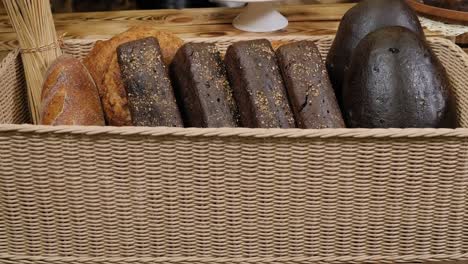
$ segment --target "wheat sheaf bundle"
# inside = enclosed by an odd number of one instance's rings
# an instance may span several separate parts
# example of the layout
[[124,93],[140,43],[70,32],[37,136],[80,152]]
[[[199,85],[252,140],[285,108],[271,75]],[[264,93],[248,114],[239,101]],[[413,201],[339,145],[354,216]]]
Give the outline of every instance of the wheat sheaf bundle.
[[59,40],[57,36],[53,19],[49,0],[3,0],[6,9],[13,27],[17,34],[17,38],[20,46],[25,73],[27,83],[29,106],[33,123],[38,124],[40,120],[41,92],[45,73],[53,61],[61,55]]

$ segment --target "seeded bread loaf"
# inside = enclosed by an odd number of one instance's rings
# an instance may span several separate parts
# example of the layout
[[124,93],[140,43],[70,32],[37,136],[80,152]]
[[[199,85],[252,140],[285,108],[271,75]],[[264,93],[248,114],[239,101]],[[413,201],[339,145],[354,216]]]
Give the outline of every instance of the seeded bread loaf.
[[181,105],[185,125],[189,127],[238,127],[238,120],[237,107],[232,94],[232,90],[228,82],[224,64],[219,53],[214,44],[198,43],[187,43],[179,49],[171,65],[171,76],[177,96]]
[[330,82],[326,68],[323,62],[319,51],[313,42],[309,41],[301,41],[281,46],[276,52],[279,63],[283,76],[298,127],[308,129],[335,128],[341,128],[345,127],[344,121],[333,89]]
[[230,83],[233,89],[234,96],[239,108],[241,123],[243,127],[258,128],[292,128],[296,127],[294,118],[288,101],[285,87],[281,75],[273,48],[268,40],[254,40],[252,41],[243,41],[232,44],[228,49],[225,56],[225,62]]
[[149,126],[154,127],[158,126],[179,127],[183,126],[182,121],[168,74],[166,66],[162,58],[162,54],[157,39],[151,37],[126,43],[119,46],[117,50],[118,60],[120,66],[122,79],[127,90],[128,101],[133,126]]

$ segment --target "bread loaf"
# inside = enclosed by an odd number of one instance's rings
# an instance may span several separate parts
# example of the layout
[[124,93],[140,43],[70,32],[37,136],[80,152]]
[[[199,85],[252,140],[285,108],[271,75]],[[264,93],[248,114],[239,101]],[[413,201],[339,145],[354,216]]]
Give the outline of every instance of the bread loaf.
[[97,88],[91,76],[85,67],[79,60],[67,55],[63,55],[56,60],[51,66],[46,74],[42,92],[41,121],[41,125],[63,125],[104,126],[105,122]]
[[159,42],[161,46],[161,52],[166,65],[169,65],[178,49],[184,43],[181,39],[171,33],[159,31],[152,27],[144,26],[139,26],[131,28],[127,31],[117,35],[106,41],[98,41],[93,49],[88,56],[84,59],[84,63],[90,72],[94,79],[98,88],[101,98],[106,119],[109,125],[119,126],[132,125],[126,94],[126,91],[121,79],[116,50],[118,46],[124,43],[148,37],[155,37]]
[[112,59],[108,69],[104,76],[100,91],[101,100],[104,108],[105,112],[106,119],[108,124],[112,126],[132,126],[132,121],[131,116],[128,107],[128,103],[127,92],[123,83],[117,57],[117,53],[111,57]]
[[288,93],[288,94],[298,127],[306,129],[337,128],[341,128],[345,127],[344,121],[333,89],[327,73],[326,67],[317,48],[313,42],[309,41],[301,41],[281,46],[276,53]]
[[128,101],[133,125],[138,126],[154,126],[183,127],[182,121],[168,74],[165,63],[164,64],[158,42],[155,38],[151,37],[126,43],[119,46],[117,52],[122,78],[127,89]]
[[233,98],[232,91],[228,82],[224,64],[219,53],[214,44],[200,43],[187,43],[179,49],[170,67],[174,87],[178,96],[184,118],[185,125],[189,127],[238,127],[238,113],[236,104]]
[[257,128],[292,128],[296,127],[295,122],[287,97],[286,92],[274,51],[269,41],[265,40],[254,40],[252,41],[243,41],[235,43],[228,48],[225,58],[225,62],[230,83],[233,89],[234,96],[239,108],[241,122],[244,127]]

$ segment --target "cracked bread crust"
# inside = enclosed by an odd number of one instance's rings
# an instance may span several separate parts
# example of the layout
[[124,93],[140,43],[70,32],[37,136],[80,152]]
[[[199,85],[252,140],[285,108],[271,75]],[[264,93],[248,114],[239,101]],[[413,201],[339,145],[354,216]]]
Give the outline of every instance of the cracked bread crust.
[[105,126],[103,113],[97,89],[91,76],[83,64],[77,59],[69,55],[61,55],[50,67],[46,74],[46,78],[43,86],[41,98],[41,119],[40,124],[45,125],[72,125],[95,126]]

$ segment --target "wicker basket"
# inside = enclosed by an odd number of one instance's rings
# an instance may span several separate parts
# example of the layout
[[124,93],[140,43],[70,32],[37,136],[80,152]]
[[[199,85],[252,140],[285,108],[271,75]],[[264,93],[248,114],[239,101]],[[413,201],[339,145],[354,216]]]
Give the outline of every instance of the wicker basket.
[[[468,129],[449,130],[443,129],[356,129],[317,130],[207,129],[83,127],[54,127],[0,124],[0,263],[50,264],[75,263],[158,263],[203,264],[226,263],[241,264],[254,263],[283,264],[321,262],[331,263],[408,262],[468,259]],[[0,101],[0,123],[17,124],[27,122],[24,79],[18,54],[13,52],[0,67],[2,97]],[[430,39],[431,45],[448,70],[458,99],[459,119],[463,127],[468,127],[468,59],[461,49],[445,39]],[[84,56],[92,46],[92,41],[66,42],[65,51],[79,57]],[[191,40],[214,42],[223,49],[236,38]],[[332,42],[330,36],[315,39],[324,54]]]

